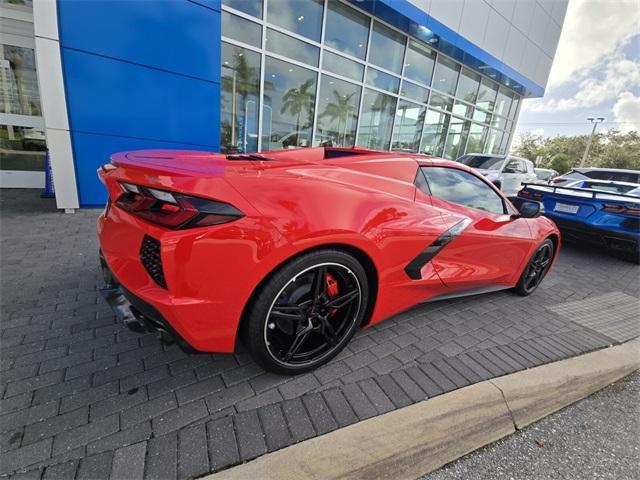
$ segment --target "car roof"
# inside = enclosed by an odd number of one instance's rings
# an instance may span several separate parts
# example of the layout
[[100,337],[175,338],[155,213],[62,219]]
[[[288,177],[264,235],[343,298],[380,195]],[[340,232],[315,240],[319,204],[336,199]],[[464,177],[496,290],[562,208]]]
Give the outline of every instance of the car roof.
[[477,153],[469,152],[463,155],[464,156],[472,156],[483,157],[502,158],[506,158],[507,155],[503,154],[497,154],[481,153]]
[[532,163],[529,159],[519,156],[511,154],[500,154],[478,153],[467,153],[460,157],[460,158],[468,156],[482,157],[493,158],[499,158],[503,159],[510,158],[521,160]]

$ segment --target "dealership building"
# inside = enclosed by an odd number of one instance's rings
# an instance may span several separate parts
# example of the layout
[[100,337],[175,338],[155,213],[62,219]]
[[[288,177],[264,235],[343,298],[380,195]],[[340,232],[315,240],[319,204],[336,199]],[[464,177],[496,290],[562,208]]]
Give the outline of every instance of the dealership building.
[[43,188],[47,149],[59,208],[69,209],[105,204],[106,194],[95,173],[113,152],[136,149],[184,149],[233,153],[316,146],[360,146],[374,149],[423,153],[454,159],[467,152],[507,153],[523,99],[543,96],[569,0],[37,0],[0,0],[0,75],[2,99],[0,103],[0,187]]

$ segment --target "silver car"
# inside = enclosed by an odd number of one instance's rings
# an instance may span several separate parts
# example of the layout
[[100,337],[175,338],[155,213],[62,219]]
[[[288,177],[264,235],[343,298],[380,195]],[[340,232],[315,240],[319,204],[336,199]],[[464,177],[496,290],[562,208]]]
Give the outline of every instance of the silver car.
[[510,155],[476,154],[471,153],[460,157],[457,161],[477,170],[504,192],[508,196],[515,196],[521,188],[523,183],[533,183],[537,181],[533,162],[527,159]]

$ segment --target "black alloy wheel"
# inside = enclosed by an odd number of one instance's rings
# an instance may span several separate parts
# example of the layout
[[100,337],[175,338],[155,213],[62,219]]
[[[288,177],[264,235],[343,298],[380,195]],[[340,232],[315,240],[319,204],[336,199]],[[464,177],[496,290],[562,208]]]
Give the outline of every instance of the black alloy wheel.
[[553,243],[549,238],[541,243],[533,254],[523,273],[520,278],[515,290],[519,295],[526,296],[534,292],[540,284],[542,280],[546,275],[551,265],[554,255],[554,247]]
[[340,352],[352,337],[364,317],[368,300],[366,275],[362,267],[352,256],[340,251],[322,251],[309,254],[297,259],[277,273],[258,295],[249,318],[245,338],[254,359],[266,369],[280,373],[298,373],[315,368],[328,361]]

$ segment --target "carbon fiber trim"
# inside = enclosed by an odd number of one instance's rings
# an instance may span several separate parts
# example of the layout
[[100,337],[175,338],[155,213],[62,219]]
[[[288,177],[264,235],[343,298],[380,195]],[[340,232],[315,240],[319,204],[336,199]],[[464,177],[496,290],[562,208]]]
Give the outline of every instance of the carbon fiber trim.
[[421,280],[421,269],[430,261],[448,244],[464,231],[471,222],[471,219],[465,218],[443,233],[427,247],[423,250],[410,262],[406,265],[404,270],[411,279],[416,280]]

